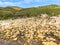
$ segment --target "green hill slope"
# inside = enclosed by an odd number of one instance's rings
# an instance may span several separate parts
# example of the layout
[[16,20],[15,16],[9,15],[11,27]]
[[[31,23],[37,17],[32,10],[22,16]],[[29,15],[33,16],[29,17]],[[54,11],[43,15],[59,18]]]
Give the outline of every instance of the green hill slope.
[[0,7],[0,19],[5,19],[14,18],[16,12],[17,12],[22,9],[22,8],[14,6],[11,6],[7,7]]
[[48,14],[49,16],[58,15],[60,14],[60,6],[58,5],[45,5],[47,6],[42,6],[29,8],[22,8],[15,6],[2,7],[0,7],[0,19],[7,19],[12,18],[16,18],[21,17],[19,18],[26,17],[36,17],[41,15],[42,14]]
[[47,6],[37,7],[33,8],[35,7],[31,8],[23,9],[19,11],[19,14],[32,16],[38,16],[42,14],[48,14],[49,16],[58,15],[60,14],[60,6],[56,5],[49,5]]

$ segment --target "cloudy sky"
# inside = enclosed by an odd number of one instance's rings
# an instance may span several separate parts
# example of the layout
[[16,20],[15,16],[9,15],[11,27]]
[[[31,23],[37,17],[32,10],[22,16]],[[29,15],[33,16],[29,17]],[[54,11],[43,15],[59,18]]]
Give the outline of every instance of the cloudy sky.
[[0,6],[5,6],[3,7],[8,6],[17,6],[27,8],[28,7],[32,7],[41,6],[45,5],[54,4],[60,5],[60,0],[0,0]]

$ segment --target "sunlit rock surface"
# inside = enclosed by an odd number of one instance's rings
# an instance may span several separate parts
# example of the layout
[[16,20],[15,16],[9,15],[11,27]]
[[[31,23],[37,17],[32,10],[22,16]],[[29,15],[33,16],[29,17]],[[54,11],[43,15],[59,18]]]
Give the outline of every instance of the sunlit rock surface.
[[[52,16],[52,17],[47,16],[46,14],[44,15],[43,13],[42,16],[40,18],[22,18],[22,19],[14,19],[14,20],[4,20],[3,22],[2,20],[0,21],[0,39],[2,39],[0,40],[0,45],[10,45],[11,44],[11,45],[60,45],[60,16]],[[3,40],[1,41],[1,40]],[[46,15],[46,16],[45,16]],[[9,42],[8,42],[9,41]],[[15,44],[14,44],[15,43]]]

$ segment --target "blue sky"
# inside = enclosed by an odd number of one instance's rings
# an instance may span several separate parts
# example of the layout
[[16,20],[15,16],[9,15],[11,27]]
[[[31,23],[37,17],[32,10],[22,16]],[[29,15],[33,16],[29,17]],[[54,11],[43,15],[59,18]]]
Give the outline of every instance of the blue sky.
[[60,0],[0,0],[0,6],[5,6],[3,7],[8,6],[17,6],[25,8],[30,7],[34,7],[47,5],[51,4],[55,4],[60,5]]

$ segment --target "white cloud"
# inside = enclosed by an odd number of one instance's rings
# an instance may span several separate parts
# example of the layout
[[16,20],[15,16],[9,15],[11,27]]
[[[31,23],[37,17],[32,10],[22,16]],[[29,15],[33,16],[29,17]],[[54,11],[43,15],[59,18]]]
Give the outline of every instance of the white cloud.
[[0,1],[0,6],[18,6],[26,4],[30,4],[36,2],[40,2],[44,0],[22,0],[18,2],[12,2],[8,1],[10,2],[5,1],[5,2]]
[[15,3],[11,2],[4,2],[0,1],[0,6],[16,6],[21,4],[21,2],[13,2]]

